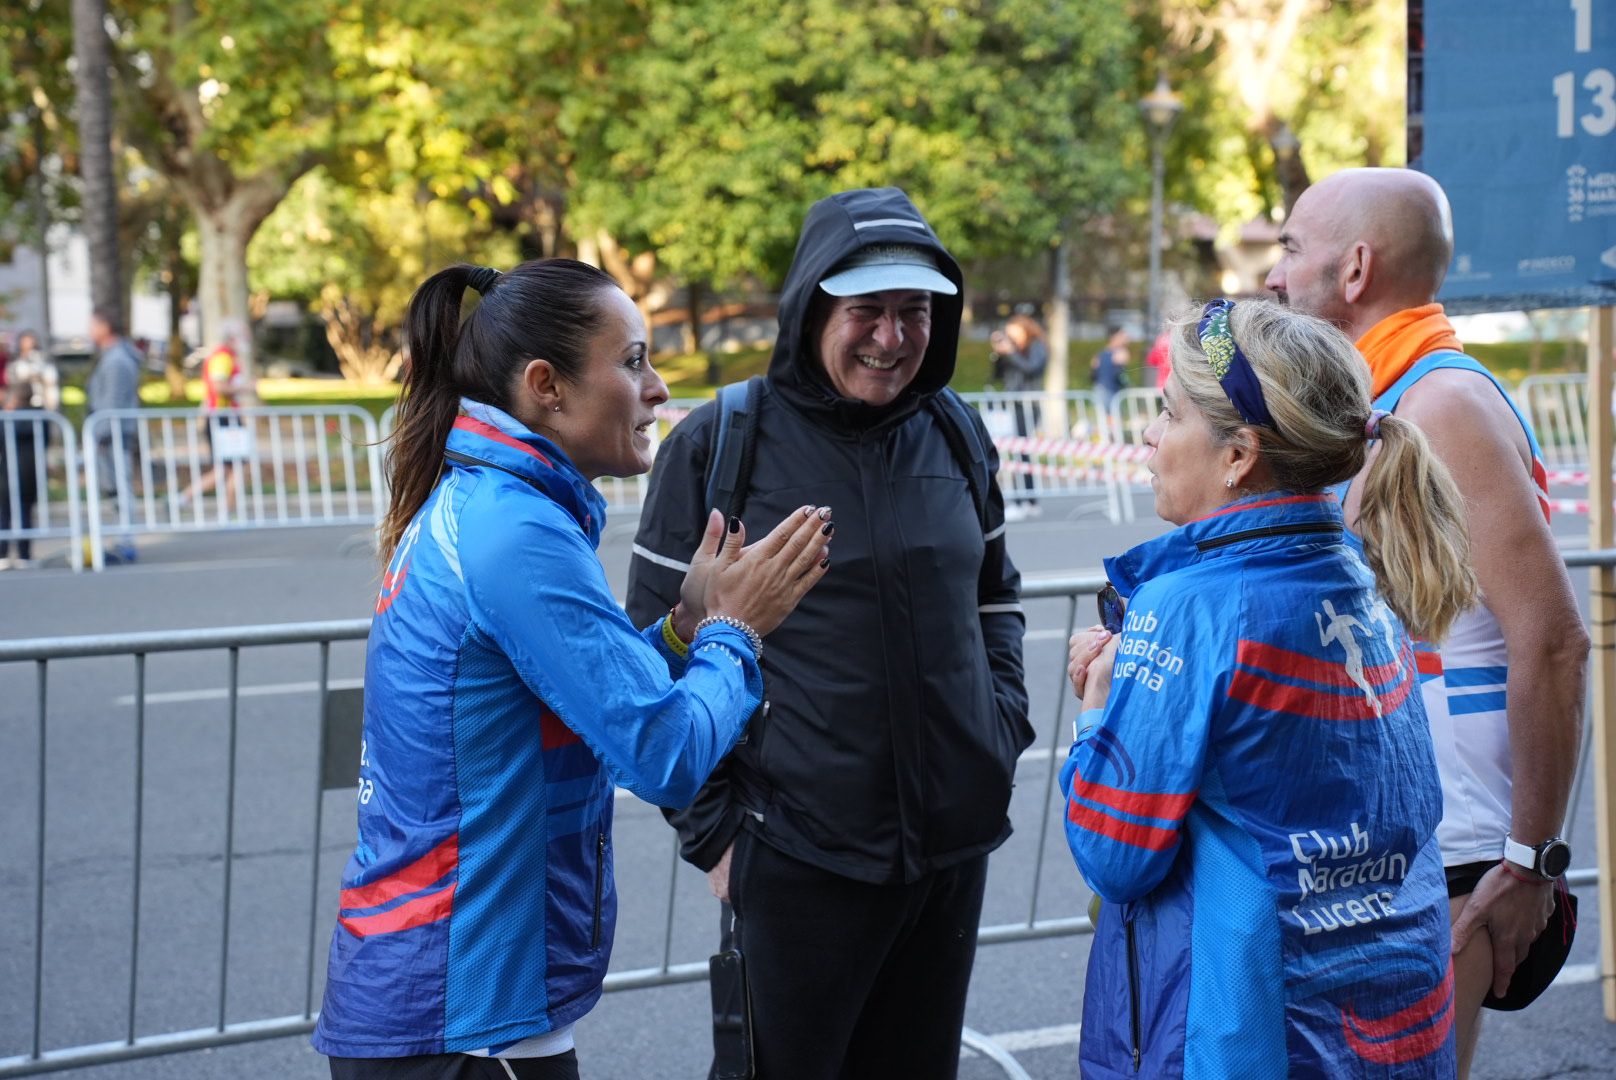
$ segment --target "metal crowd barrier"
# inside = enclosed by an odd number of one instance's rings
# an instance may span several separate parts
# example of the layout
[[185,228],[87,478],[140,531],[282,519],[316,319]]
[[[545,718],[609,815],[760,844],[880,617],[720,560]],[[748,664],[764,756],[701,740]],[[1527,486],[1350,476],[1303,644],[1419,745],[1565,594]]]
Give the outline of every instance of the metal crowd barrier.
[[262,407],[222,410],[201,416],[193,409],[100,410],[87,416],[81,434],[92,567],[104,568],[103,538],[241,528],[377,524],[386,507],[376,421],[363,409],[349,404],[311,407]]
[[68,540],[70,564],[76,572],[83,569],[83,523],[77,438],[70,423],[59,413],[34,410],[0,411],[0,559],[8,556],[7,547],[15,541]]
[[[0,987],[0,1013],[31,1017],[25,1049],[0,1059],[0,1078],[27,1076],[84,1066],[307,1033],[314,1027],[319,959],[334,916],[334,882],[321,869],[325,792],[351,786],[358,757],[357,689],[332,677],[332,646],[367,638],[369,619],[314,623],[12,641],[0,641],[0,664],[34,665],[35,734],[30,958],[26,983]],[[82,884],[60,880],[70,872],[60,865],[47,875],[48,809],[84,797],[76,782],[66,796],[49,782],[49,749],[58,746],[49,721],[50,668],[65,661],[98,658],[130,659],[133,668],[130,833],[130,883],[115,903],[128,905],[128,934],[121,953],[129,965],[121,1024],[102,1041],[46,1046],[47,900],[70,906],[81,903]],[[150,752],[159,726],[147,721],[152,701],[197,700],[196,690],[151,694],[146,685],[155,654],[226,653],[228,685],[218,699],[225,704],[224,825],[217,870],[220,890],[216,924],[219,958],[206,1023],[180,1031],[145,1032],[139,1023],[143,971],[157,965],[143,948],[148,879],[171,868],[143,852],[156,840],[145,819],[173,816],[150,793],[172,790],[147,778],[163,766]],[[277,833],[276,853],[283,862],[303,865],[305,880],[274,880],[308,898],[292,945],[272,961],[284,975],[295,975],[299,1011],[244,1020],[230,1020],[228,1001],[245,989],[232,978],[231,951],[237,875],[252,867],[236,838],[245,826],[238,811],[241,781],[268,766],[242,761],[242,701],[258,688],[240,685],[243,651],[285,646],[314,647],[315,679],[291,686],[308,695],[316,729],[313,776],[298,781],[313,795],[309,850],[287,849]],[[1027,752],[1030,763],[1046,755],[1035,855],[1024,917],[979,928],[982,945],[1092,933],[1092,924],[1082,911],[1048,912],[1041,901],[1045,849],[1062,839],[1055,788],[1069,713],[1064,662],[1038,676],[1059,683],[1048,746]],[[670,885],[663,920],[660,964],[607,974],[607,992],[701,981],[709,971],[706,960],[672,961],[678,857],[676,837],[655,816],[646,818],[667,835]],[[1075,630],[1081,603],[1104,583],[1098,575],[1027,582],[1024,600],[1066,599],[1065,635]],[[1013,1077],[1026,1075],[1004,1050],[971,1031],[963,1043],[990,1058]],[[1567,553],[1568,567],[1616,566],[1616,551]],[[1597,885],[1597,870],[1588,867],[1568,875],[1573,886]],[[0,789],[20,805],[24,784],[12,783]],[[24,835],[19,814],[12,818],[11,843]],[[275,726],[286,727],[295,719],[277,706]],[[187,902],[199,902],[203,890],[187,886]],[[26,761],[27,755],[13,745],[11,760]],[[1585,744],[1578,789],[1588,760]],[[84,933],[76,917],[68,930]],[[102,850],[97,857],[103,864],[113,858]],[[291,790],[277,777],[275,790]]]
[[1585,470],[1590,459],[1587,425],[1589,403],[1587,396],[1587,376],[1578,374],[1526,377],[1515,391],[1515,397],[1529,417],[1539,441],[1545,464],[1551,470]]

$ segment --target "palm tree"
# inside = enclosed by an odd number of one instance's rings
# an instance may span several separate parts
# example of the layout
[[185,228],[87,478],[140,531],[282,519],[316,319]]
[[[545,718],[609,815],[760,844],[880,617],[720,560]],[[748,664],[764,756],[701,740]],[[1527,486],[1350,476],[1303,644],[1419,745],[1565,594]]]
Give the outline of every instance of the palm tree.
[[113,171],[110,54],[106,26],[106,0],[72,0],[76,88],[81,175],[84,185],[84,225],[89,247],[92,308],[121,313],[125,307],[118,248],[117,219],[117,194]]

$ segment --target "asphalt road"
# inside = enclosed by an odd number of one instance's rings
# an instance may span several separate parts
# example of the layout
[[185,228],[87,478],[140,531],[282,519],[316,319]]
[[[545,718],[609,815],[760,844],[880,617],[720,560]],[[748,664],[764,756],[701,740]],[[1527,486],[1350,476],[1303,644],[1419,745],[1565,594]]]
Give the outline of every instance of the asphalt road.
[[[226,694],[230,657],[223,652],[153,656],[145,666],[143,849],[135,1030],[142,1034],[204,1027],[218,1022],[221,969],[228,973],[224,1017],[231,1022],[299,1013],[306,1005],[311,896],[316,951],[323,958],[340,870],[353,835],[351,789],[323,795],[318,884],[312,883],[317,648],[284,647],[243,651],[233,771]],[[129,1022],[136,665],[126,658],[53,663],[48,682],[48,784],[43,1044],[48,1048],[122,1039]],[[148,539],[137,563],[97,575],[69,573],[58,549],[43,570],[0,574],[0,638],[357,618],[369,612],[378,574],[362,535],[329,528]],[[1027,660],[1038,741],[1022,762],[1011,815],[1018,832],[993,858],[984,921],[995,924],[1081,913],[1088,898],[1061,840],[1057,816],[1040,859],[1039,834],[1061,722],[1066,603],[1030,604]],[[28,1051],[32,1036],[38,682],[32,664],[0,665],[0,920],[0,1059]],[[966,1022],[1010,1052],[1034,1078],[1075,1077],[1086,938],[1061,938],[980,948]],[[1591,966],[1597,957],[1598,922],[1593,890],[1583,890],[1583,921],[1564,982],[1526,1013],[1489,1016],[1474,1077],[1616,1076],[1616,1025],[1605,1024]],[[673,963],[703,960],[712,948],[714,909],[700,874],[671,860],[671,836],[654,810],[628,797],[619,801],[615,844],[622,903],[614,972],[660,964],[670,878],[674,895]],[[580,1062],[591,1078],[701,1077],[707,1066],[706,986],[697,984],[610,994],[578,1028]],[[1096,571],[1100,559],[1162,529],[1141,499],[1139,523],[1112,527],[1092,504],[1054,503],[1042,518],[1010,526],[1011,551],[1027,576]],[[323,1077],[325,1064],[300,1037],[82,1069],[99,1080]],[[623,587],[632,524],[610,523],[601,555],[615,589]],[[1595,832],[1592,783],[1583,786],[1570,836],[1586,852]],[[356,683],[362,669],[361,643],[332,648],[331,679]],[[966,1055],[960,1075],[983,1079],[1003,1074],[983,1057]],[[228,921],[223,908],[226,828],[234,834]],[[1579,518],[1556,525],[1566,548],[1585,546]],[[233,821],[225,813],[234,780]]]

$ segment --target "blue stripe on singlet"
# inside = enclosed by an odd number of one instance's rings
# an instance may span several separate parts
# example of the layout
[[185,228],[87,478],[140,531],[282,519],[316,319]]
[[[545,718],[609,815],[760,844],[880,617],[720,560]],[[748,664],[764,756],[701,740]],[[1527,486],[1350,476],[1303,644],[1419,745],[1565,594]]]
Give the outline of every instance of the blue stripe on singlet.
[[1447,669],[1444,673],[1446,684],[1449,688],[1457,688],[1502,685],[1507,679],[1507,665]]
[[1448,708],[1450,715],[1457,716],[1488,712],[1503,711],[1506,707],[1506,693],[1501,690],[1474,694],[1449,695],[1447,699]]

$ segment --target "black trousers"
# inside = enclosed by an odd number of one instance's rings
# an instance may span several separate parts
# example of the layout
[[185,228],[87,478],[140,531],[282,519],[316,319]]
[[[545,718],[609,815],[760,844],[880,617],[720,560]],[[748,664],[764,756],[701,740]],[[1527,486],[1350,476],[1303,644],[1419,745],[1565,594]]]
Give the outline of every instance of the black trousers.
[[575,1050],[569,1050],[562,1054],[539,1058],[483,1058],[462,1054],[446,1054],[374,1059],[333,1057],[328,1059],[333,1080],[580,1080]]
[[737,915],[737,942],[745,960],[752,1002],[754,1052],[758,1080],[823,1080],[903,1077],[907,1080],[947,1080],[957,1075],[961,1032],[986,878],[986,854],[907,885],[873,885],[849,879],[790,858],[743,830],[732,858],[731,899]]

